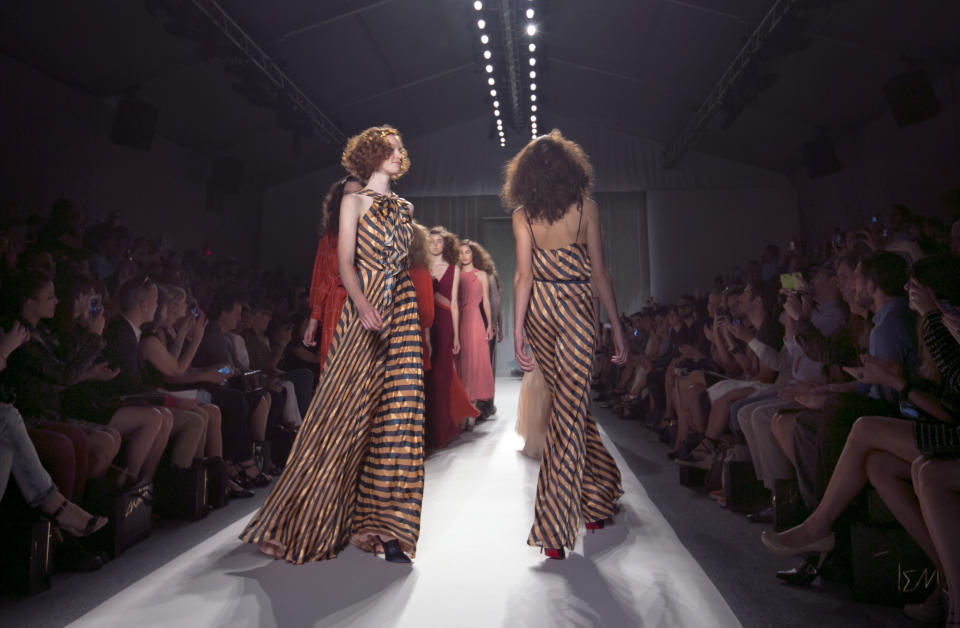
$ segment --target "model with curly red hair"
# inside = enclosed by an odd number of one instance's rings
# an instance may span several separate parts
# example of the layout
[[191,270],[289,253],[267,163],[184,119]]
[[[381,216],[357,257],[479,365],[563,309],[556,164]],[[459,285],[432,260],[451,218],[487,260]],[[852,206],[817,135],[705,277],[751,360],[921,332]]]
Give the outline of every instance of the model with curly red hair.
[[[609,316],[616,320],[617,308],[610,275],[604,261],[597,204],[589,196],[593,178],[592,168],[583,150],[555,130],[530,142],[508,163],[502,197],[512,210],[517,262],[514,284],[515,322],[514,336],[516,361],[525,372],[533,369],[535,363],[527,354],[528,343],[551,391],[552,405],[538,481],[533,525],[526,542],[544,549],[549,558],[564,559],[564,548],[573,548],[581,519],[589,529],[599,529],[615,513],[615,503],[623,493],[617,465],[604,446],[589,410],[589,393],[595,341],[593,283]],[[615,364],[625,363],[626,344],[621,326],[614,324]]]
[[257,544],[263,553],[295,563],[334,558],[348,542],[370,552],[382,549],[388,561],[408,564],[416,553],[423,491],[423,441],[424,407],[421,337],[415,288],[407,269],[407,257],[414,229],[412,204],[391,192],[391,183],[405,172],[410,163],[397,130],[387,125],[368,129],[349,139],[341,161],[350,173],[366,183],[364,189],[343,196],[340,206],[338,253],[340,277],[349,298],[343,306],[320,381],[297,436],[283,476],[240,536],[243,541]]

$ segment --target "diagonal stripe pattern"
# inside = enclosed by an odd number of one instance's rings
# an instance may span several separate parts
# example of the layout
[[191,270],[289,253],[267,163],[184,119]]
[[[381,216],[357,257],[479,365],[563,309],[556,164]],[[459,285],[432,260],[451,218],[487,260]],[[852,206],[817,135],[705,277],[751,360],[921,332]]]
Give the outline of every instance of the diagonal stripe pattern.
[[287,466],[266,501],[241,534],[240,539],[253,544],[268,540],[284,544],[286,560],[297,564],[333,558],[349,542],[371,552],[378,546],[377,535],[398,540],[406,554],[415,556],[423,492],[423,449],[424,403],[421,339],[414,286],[405,268],[407,251],[412,235],[411,205],[394,195],[386,196],[365,189],[358,193],[375,199],[358,224],[355,262],[363,294],[381,314],[385,326],[380,333],[363,329],[358,310],[349,298],[344,305],[320,381],[295,442]]
[[589,521],[606,519],[614,514],[616,502],[623,493],[618,467],[604,446],[589,410],[589,393],[594,345],[594,306],[590,281],[592,267],[586,246],[580,242],[556,249],[534,248],[532,263],[534,283],[524,327],[525,335],[552,394],[552,407],[538,480],[534,521],[527,543],[545,548],[573,548],[582,519]]

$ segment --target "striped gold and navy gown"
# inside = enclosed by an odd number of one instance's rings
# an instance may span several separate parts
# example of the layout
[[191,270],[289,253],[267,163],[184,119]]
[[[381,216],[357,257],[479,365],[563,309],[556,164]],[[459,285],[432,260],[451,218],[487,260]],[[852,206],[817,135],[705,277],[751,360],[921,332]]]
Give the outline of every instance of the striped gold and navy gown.
[[528,544],[545,548],[573,548],[582,521],[604,520],[614,514],[616,502],[623,493],[619,469],[603,444],[589,409],[589,395],[594,349],[594,304],[591,283],[591,263],[586,244],[575,243],[556,249],[540,249],[534,240],[532,260],[533,288],[524,324],[525,336],[551,392],[552,404],[537,485],[534,522],[528,538]]
[[360,321],[358,309],[349,298],[344,305],[318,386],[295,441],[286,468],[270,494],[239,537],[246,542],[275,541],[285,546],[284,559],[296,564],[333,558],[349,542],[371,552],[379,545],[377,536],[397,539],[405,553],[414,557],[418,538],[424,479],[423,464],[424,402],[421,340],[415,289],[406,269],[406,258],[413,231],[411,204],[395,195],[385,196],[365,188],[357,193],[375,200],[358,222],[355,261],[362,292],[383,319],[384,327],[380,332],[365,330]]

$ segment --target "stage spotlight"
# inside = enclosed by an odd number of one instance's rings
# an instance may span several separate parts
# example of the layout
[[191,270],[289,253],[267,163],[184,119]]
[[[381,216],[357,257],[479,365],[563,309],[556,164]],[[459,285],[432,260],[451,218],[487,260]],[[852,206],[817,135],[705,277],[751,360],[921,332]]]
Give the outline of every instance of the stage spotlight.
[[495,80],[493,77],[489,77],[488,80],[488,84],[492,86],[495,84]]
[[475,10],[477,11],[481,11],[483,7],[483,5],[481,1],[480,0],[476,0],[473,5]]
[[500,115],[500,111],[497,109],[494,110],[494,115],[497,117],[501,116]]
[[489,64],[485,66],[485,69],[487,73],[492,73],[493,71],[493,66]]
[[534,15],[534,11],[531,7],[526,10],[526,15],[527,19],[533,19]]
[[491,97],[495,97],[497,96],[497,92],[495,89],[491,89],[490,92]]
[[536,72],[533,70],[531,70],[529,74],[529,75],[531,79],[535,79],[536,77]]
[[532,106],[531,104],[531,110],[532,112],[536,112],[537,110],[537,105],[533,104]]
[[536,26],[533,24],[529,24],[526,29],[526,32],[528,36],[533,36],[536,34],[537,30]]
[[481,19],[477,21],[477,25],[480,30],[486,29],[485,28],[486,24],[485,20]]
[[494,101],[493,104],[494,108],[498,108],[499,106],[499,101]]
[[491,58],[492,54],[489,50],[484,50],[483,55],[484,58],[488,60]]
[[536,46],[534,43],[530,43],[528,47],[529,52],[535,52],[536,48]]
[[532,57],[529,60],[529,65],[531,66],[535,66],[536,64],[536,59]]
[[535,91],[537,88],[536,83],[531,83],[530,85],[530,89],[531,91]]
[[534,103],[537,99],[536,94],[531,94],[530,97],[531,101],[534,101]]
[[531,114],[530,119],[532,123],[536,123],[537,119],[536,115],[532,115]]
[[488,35],[484,34],[481,37],[481,43],[485,45],[489,43],[489,39]]

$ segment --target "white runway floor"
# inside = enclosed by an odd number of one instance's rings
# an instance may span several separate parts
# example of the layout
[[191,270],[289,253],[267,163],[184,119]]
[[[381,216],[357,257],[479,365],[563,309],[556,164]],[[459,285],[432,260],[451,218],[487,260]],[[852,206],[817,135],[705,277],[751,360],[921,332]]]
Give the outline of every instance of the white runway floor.
[[271,560],[236,539],[247,516],[128,587],[70,625],[76,627],[128,626],[137,628],[162,627],[257,626],[287,628],[314,626],[385,627],[546,626],[640,626],[715,627],[740,625],[715,587],[682,544],[615,449],[607,442],[623,474],[625,494],[615,525],[593,534],[585,534],[565,561],[546,560],[525,542],[531,521],[538,464],[517,453],[523,444],[513,431],[519,381],[500,379],[497,392],[499,416],[428,459],[420,541],[414,567],[391,564],[349,547],[336,560],[299,566]]

